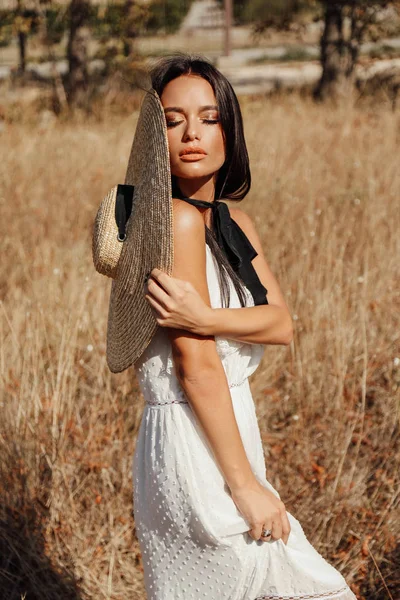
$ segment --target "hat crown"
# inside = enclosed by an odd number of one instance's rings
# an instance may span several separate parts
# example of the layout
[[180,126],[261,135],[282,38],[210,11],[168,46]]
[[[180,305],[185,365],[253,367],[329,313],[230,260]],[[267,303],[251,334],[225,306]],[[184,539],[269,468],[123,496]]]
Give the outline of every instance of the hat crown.
[[134,186],[131,212],[126,225],[126,239],[122,242],[117,240],[118,230],[115,216],[116,186],[104,197],[96,216],[92,238],[93,260],[97,270],[113,279],[110,297],[107,332],[107,364],[112,372],[121,372],[133,364],[149,344],[158,326],[150,306],[144,296],[143,285],[145,274],[156,267],[172,275],[173,259],[173,219],[170,162],[165,115],[161,102],[156,91],[151,88],[144,96],[137,122],[126,171],[124,185]]

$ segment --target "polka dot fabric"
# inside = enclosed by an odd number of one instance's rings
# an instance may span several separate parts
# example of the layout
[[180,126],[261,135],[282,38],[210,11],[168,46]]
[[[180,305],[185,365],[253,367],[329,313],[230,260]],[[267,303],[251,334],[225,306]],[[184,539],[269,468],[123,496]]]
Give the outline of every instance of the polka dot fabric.
[[[170,343],[165,329],[160,327],[136,366],[139,385],[146,401],[133,457],[133,496],[135,524],[143,561],[147,600],[356,600],[343,578],[309,543],[299,522],[288,512],[291,530],[287,546],[280,540],[268,542],[256,541],[248,535],[249,525],[237,509],[203,432],[176,377]],[[226,374],[236,418],[245,449],[255,475],[261,483],[279,497],[278,493],[266,478],[264,454],[254,403],[247,378],[257,369],[265,347],[260,344],[249,344],[216,337],[216,346]],[[210,249],[207,245],[207,275],[211,304],[214,308],[221,307],[216,265]],[[241,308],[238,297],[232,283],[230,308]],[[252,296],[248,290],[248,306],[253,306]]]

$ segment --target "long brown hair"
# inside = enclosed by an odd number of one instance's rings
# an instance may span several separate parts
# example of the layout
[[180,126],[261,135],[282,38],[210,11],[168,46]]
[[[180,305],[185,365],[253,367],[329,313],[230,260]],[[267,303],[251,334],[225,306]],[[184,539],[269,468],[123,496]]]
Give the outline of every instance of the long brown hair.
[[[248,154],[244,136],[243,121],[239,103],[236,95],[228,79],[203,56],[184,53],[175,53],[157,61],[150,71],[152,86],[160,97],[165,86],[174,79],[180,76],[192,73],[202,77],[209,82],[213,89],[219,109],[220,119],[225,141],[226,155],[225,162],[219,170],[217,176],[214,199],[221,199],[225,198],[234,201],[241,201],[249,191],[251,186],[251,177]],[[243,281],[234,270],[218,244],[214,232],[212,219],[210,228],[206,227],[206,242],[216,260],[218,267],[218,275],[221,292],[221,303],[224,308],[229,307],[230,297],[229,277],[231,279],[239,298],[241,306],[246,306],[246,298]],[[183,197],[175,178],[172,174],[172,191],[173,197]]]

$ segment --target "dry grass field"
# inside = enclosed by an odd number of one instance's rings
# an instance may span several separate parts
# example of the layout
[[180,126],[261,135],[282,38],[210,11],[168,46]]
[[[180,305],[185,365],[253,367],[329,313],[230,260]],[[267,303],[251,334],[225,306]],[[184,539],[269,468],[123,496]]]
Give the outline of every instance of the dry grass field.
[[[295,339],[289,347],[270,346],[251,382],[264,443],[267,474],[318,550],[345,575],[360,600],[398,599],[400,595],[399,430],[400,348],[400,171],[399,167],[400,117],[385,106],[327,109],[295,95],[287,97],[242,101],[253,179],[253,188],[241,207],[255,219],[269,264],[278,279],[295,321]],[[0,596],[6,600],[144,600],[143,572],[132,510],[131,462],[143,407],[133,368],[116,376],[108,371],[105,360],[105,337],[110,281],[94,271],[91,256],[91,228],[101,197],[124,176],[137,115],[127,111],[98,119],[6,124],[0,134],[0,208],[1,212],[0,315],[1,420],[0,425]]]

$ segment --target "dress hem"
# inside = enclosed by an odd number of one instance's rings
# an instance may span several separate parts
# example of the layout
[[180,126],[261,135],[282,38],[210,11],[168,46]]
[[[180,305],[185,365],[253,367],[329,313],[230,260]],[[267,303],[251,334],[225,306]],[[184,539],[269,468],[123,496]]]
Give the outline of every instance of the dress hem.
[[322,593],[318,594],[294,595],[289,596],[273,595],[264,595],[258,596],[253,600],[355,600],[355,596],[348,586],[346,587],[335,591]]

